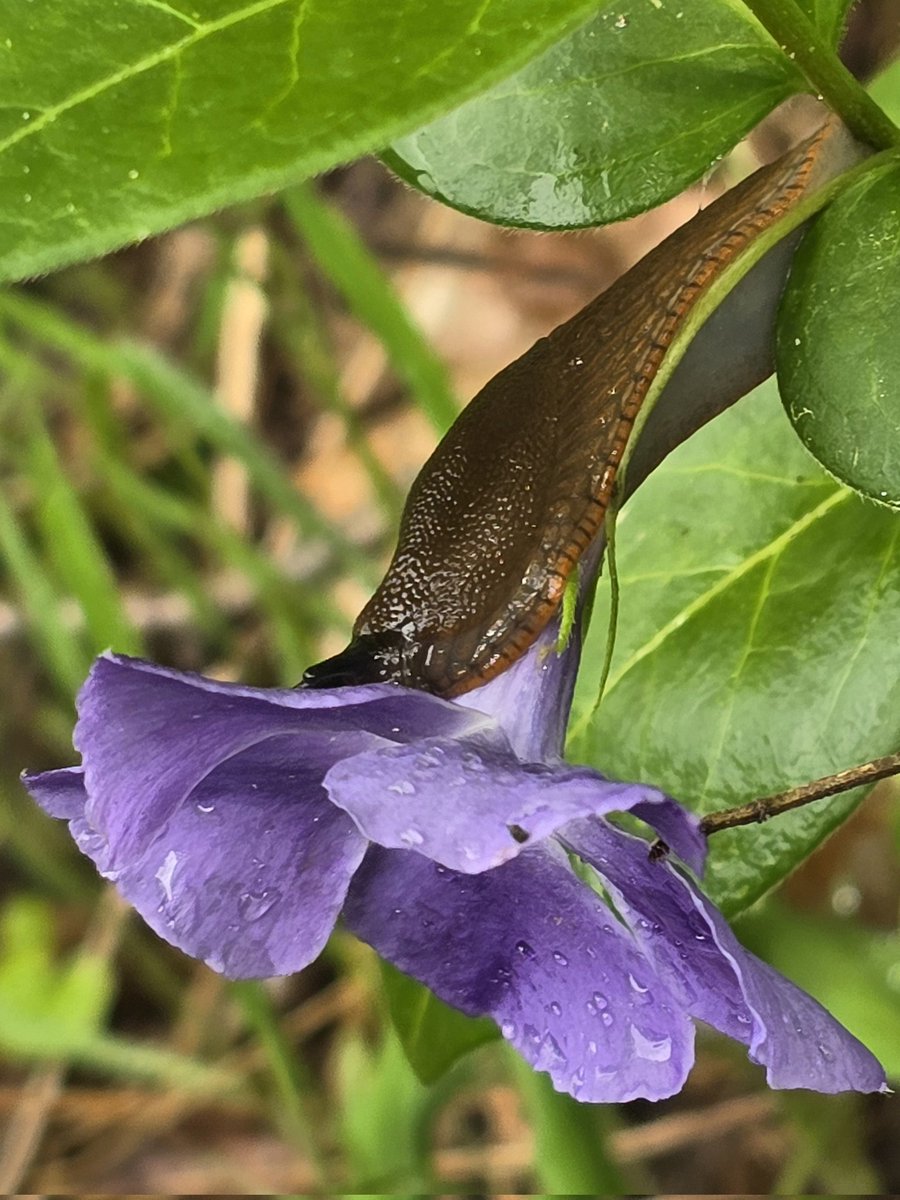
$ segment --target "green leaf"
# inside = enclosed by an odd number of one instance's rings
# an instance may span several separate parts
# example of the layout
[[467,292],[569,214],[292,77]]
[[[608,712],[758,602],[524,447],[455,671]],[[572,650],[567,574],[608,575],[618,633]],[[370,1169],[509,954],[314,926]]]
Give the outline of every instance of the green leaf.
[[405,1053],[415,1073],[423,1083],[431,1083],[437,1080],[463,1055],[476,1047],[499,1038],[499,1030],[493,1022],[486,1019],[472,1019],[442,1002],[426,988],[383,961],[382,973],[391,1018]]
[[233,1074],[171,1052],[117,1038],[101,1031],[102,1021],[111,1000],[114,976],[109,961],[102,956],[80,952],[64,963],[55,963],[52,949],[54,938],[52,907],[33,899],[20,897],[7,903],[0,915],[0,1052],[25,1061],[64,1060],[107,1074],[161,1083],[171,1088],[215,1094],[236,1089],[241,1080]]
[[685,4],[658,0],[634,0],[605,11],[509,79],[415,133],[393,143],[386,161],[410,182],[457,208],[498,223],[543,228],[567,228],[613,222],[661,203],[695,180],[787,95],[806,89],[803,77],[745,7],[727,0],[686,0]]
[[423,1135],[427,1111],[427,1092],[411,1069],[398,1040],[389,1027],[380,1045],[372,1049],[354,1032],[343,1039],[338,1052],[338,1078],[340,1094],[341,1143],[348,1157],[353,1174],[353,1191],[357,1194],[370,1194],[383,1187],[420,1189],[425,1165],[427,1141]]
[[[830,481],[806,455],[790,431],[771,382],[717,419],[677,451],[652,475],[618,518],[617,549],[621,596],[616,654],[602,706],[591,715],[606,640],[605,596],[598,599],[580,676],[571,736],[571,757],[592,763],[613,776],[653,782],[701,813],[745,802],[898,749],[900,737],[900,522]],[[707,882],[710,894],[729,913],[740,911],[779,881],[845,817],[860,797],[851,795],[825,800],[759,826],[717,834],[712,840]]]
[[794,260],[779,319],[777,347],[778,380],[785,407],[799,437],[814,456],[836,477],[873,500],[900,507],[900,341],[897,318],[900,307],[900,160],[874,170],[838,198],[817,220]]
[[396,0],[375,10],[361,0],[334,0],[315,6],[308,0],[122,0],[106,5],[90,0],[42,0],[39,17],[28,3],[7,5],[0,42],[0,279],[18,278],[98,254],[234,202],[274,190],[381,145],[515,69],[595,10],[597,0],[561,0],[549,7],[541,0]]
[[748,913],[737,926],[742,939],[749,947],[815,997],[880,1059],[890,1079],[900,1080],[900,934],[871,932],[855,922],[799,914],[783,905],[768,902],[760,912]]

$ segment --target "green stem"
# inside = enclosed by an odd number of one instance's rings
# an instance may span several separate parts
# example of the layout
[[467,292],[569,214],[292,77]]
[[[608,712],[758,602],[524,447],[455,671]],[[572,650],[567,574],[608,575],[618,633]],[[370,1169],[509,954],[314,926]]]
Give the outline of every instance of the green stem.
[[885,149],[900,145],[900,131],[857,81],[794,0],[744,0],[744,2],[782,49],[801,69],[814,89],[842,119],[857,138],[877,149]]
[[303,1067],[296,1053],[283,1033],[269,998],[262,984],[250,981],[231,983],[232,994],[240,1006],[245,1020],[256,1036],[266,1055],[271,1075],[278,1096],[280,1122],[286,1134],[308,1158],[323,1187],[328,1188],[328,1170],[315,1135],[316,1119],[309,1109],[308,1098],[309,1088],[303,1078]]

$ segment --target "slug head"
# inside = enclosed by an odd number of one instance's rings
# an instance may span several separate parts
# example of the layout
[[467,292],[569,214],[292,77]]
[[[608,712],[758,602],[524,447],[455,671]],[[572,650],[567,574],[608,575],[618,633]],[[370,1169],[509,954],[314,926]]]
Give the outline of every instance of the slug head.
[[405,654],[406,640],[399,631],[388,630],[375,633],[357,635],[342,652],[308,668],[304,673],[299,686],[306,689],[336,688],[381,682],[406,683]]

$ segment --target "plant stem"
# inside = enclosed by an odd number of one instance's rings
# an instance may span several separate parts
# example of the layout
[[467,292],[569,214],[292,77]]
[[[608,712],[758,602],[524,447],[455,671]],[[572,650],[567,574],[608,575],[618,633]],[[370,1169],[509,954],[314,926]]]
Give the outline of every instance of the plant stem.
[[887,149],[900,144],[900,131],[843,64],[794,0],[743,0],[746,5],[783,50],[800,67],[815,90],[841,118],[857,138],[877,149]]
[[706,836],[737,826],[762,822],[772,817],[817,800],[900,774],[900,753],[877,759],[801,786],[733,808],[709,814],[701,820],[701,830]]
[[302,1064],[282,1031],[268,995],[262,985],[253,980],[231,983],[232,994],[241,1008],[245,1020],[258,1039],[265,1052],[278,1100],[280,1121],[286,1134],[306,1155],[322,1186],[327,1190],[329,1181],[327,1166],[315,1135],[315,1118],[310,1111],[308,1091],[303,1078]]

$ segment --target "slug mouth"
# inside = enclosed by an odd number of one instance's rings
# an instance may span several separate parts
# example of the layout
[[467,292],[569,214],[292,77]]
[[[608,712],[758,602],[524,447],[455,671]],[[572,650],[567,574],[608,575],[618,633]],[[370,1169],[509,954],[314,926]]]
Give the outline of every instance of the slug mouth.
[[379,682],[390,682],[409,685],[406,675],[405,662],[406,640],[399,631],[384,631],[379,633],[358,635],[338,654],[308,668],[297,687],[303,689],[339,688]]

